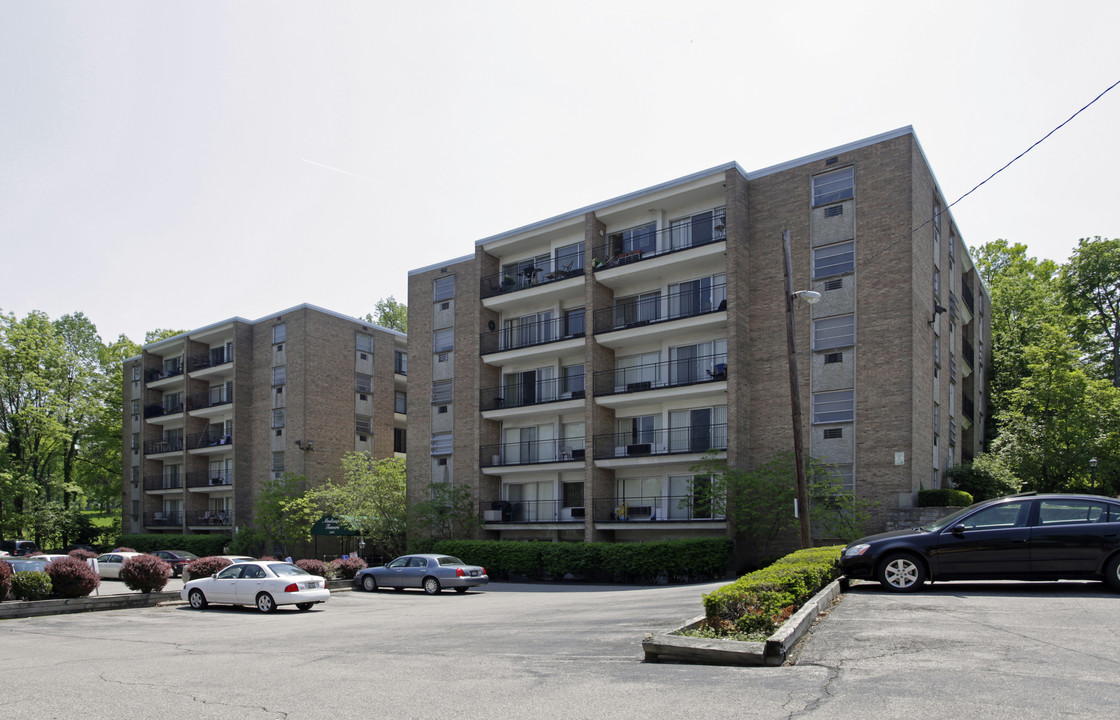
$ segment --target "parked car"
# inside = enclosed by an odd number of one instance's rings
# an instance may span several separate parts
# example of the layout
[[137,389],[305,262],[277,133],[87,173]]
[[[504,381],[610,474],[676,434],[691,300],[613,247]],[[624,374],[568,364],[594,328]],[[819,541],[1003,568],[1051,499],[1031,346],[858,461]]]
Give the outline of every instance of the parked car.
[[96,560],[98,572],[101,579],[119,579],[121,568],[127,559],[144,554],[137,552],[112,552],[100,555]]
[[180,550],[161,550],[150,553],[162,559],[170,564],[172,568],[173,577],[178,577],[182,575],[184,567],[194,560],[198,560],[198,556],[188,551]]
[[40,553],[32,555],[26,556],[26,559],[38,561],[45,563],[49,563],[61,558],[70,557],[66,554],[48,553]]
[[10,556],[23,556],[30,555],[39,551],[35,542],[23,540],[0,540],[0,550],[6,551]]
[[45,567],[46,563],[22,557],[8,556],[4,556],[0,561],[8,564],[14,572],[45,572]]
[[202,609],[212,602],[239,605],[254,605],[263,613],[273,612],[279,605],[295,605],[301,611],[310,610],[314,604],[326,602],[331,597],[323,577],[310,574],[293,564],[280,561],[248,561],[231,564],[210,577],[199,578],[185,583],[181,591],[181,598],[189,602],[191,608]]
[[436,554],[415,554],[396,558],[387,565],[360,570],[355,576],[353,585],[371,593],[382,587],[392,587],[399,591],[408,588],[423,588],[426,593],[433,595],[445,588],[453,588],[460,593],[466,592],[468,588],[481,586],[489,583],[485,568],[466,564],[456,557]]
[[254,562],[258,561],[258,559],[253,557],[248,556],[232,555],[221,555],[220,557],[230,560],[231,562],[235,564],[239,563]]
[[923,527],[878,534],[855,541],[844,549],[840,563],[847,578],[876,579],[889,591],[905,592],[918,590],[925,581],[1010,579],[1018,580],[1103,579],[1111,588],[1120,592],[1120,500],[1090,495],[1028,493],[979,502]]

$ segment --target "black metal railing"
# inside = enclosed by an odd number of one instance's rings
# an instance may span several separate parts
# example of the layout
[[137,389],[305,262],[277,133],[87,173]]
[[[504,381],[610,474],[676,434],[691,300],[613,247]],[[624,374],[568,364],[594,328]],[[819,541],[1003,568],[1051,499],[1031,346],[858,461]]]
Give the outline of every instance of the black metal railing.
[[969,341],[963,338],[962,343],[962,358],[969,368],[974,368],[974,351],[973,347]]
[[231,525],[231,515],[229,511],[225,510],[213,511],[215,510],[196,510],[186,512],[187,525],[192,526],[208,526],[227,527]]
[[206,487],[228,487],[233,485],[233,474],[231,470],[213,470],[211,471],[192,471],[187,473],[186,480],[186,486],[189,488]]
[[598,334],[723,311],[727,310],[726,293],[726,284],[718,284],[700,292],[688,291],[635,299],[616,301],[613,307],[596,310],[593,314],[593,332]]
[[962,280],[961,289],[962,299],[971,314],[975,315],[974,301],[974,297],[972,289],[967,281],[967,275],[963,275]]
[[485,388],[480,391],[480,409],[485,410],[529,406],[581,398],[585,397],[584,375],[544,380],[528,380],[523,383],[512,383],[494,388]]
[[629,393],[671,387],[726,380],[728,371],[726,353],[652,363],[593,373],[593,381],[594,392],[596,396]]
[[597,460],[691,453],[704,453],[710,450],[725,450],[727,446],[727,425],[722,423],[697,425],[662,430],[618,433],[603,435],[598,435],[593,438],[593,458]]
[[173,360],[164,362],[158,367],[149,368],[146,373],[146,378],[147,382],[151,382],[164,379],[175,376],[182,375],[184,371],[184,366],[181,358],[177,358]]
[[183,479],[181,475],[169,476],[171,475],[151,475],[143,477],[143,486],[145,491],[160,490],[168,490],[181,489],[183,486]]
[[480,283],[480,297],[484,299],[508,293],[532,288],[584,275],[585,270],[580,260],[571,259],[558,261],[554,259],[522,269],[516,273],[506,271],[482,277]]
[[183,437],[173,437],[159,440],[144,441],[144,451],[146,455],[157,454],[171,452],[181,452],[183,448]]
[[480,446],[479,451],[480,468],[563,462],[583,462],[586,456],[583,438],[562,440],[557,439],[533,441],[524,441]]
[[201,448],[231,445],[233,441],[232,434],[217,430],[208,430],[202,433],[190,434],[187,439],[187,447],[192,450]]
[[167,400],[161,403],[154,403],[146,406],[144,410],[144,415],[145,419],[181,413],[185,410],[181,399]]
[[570,318],[563,317],[553,319],[519,323],[499,330],[482,333],[480,337],[480,355],[518,349],[582,337],[586,334],[582,316],[579,323]]
[[188,370],[192,372],[233,362],[233,353],[232,348],[221,347],[214,348],[205,353],[188,357]]
[[180,511],[157,511],[150,513],[144,513],[144,524],[147,526],[162,526],[177,527],[182,525],[183,515]]
[[970,422],[973,422],[975,415],[975,407],[973,398],[967,394],[962,394],[962,410],[961,408],[962,417],[966,419]]
[[664,228],[646,236],[637,248],[622,239],[621,234],[612,234],[605,243],[593,247],[591,264],[594,272],[642,261],[726,240],[725,216],[717,213],[705,222],[698,222],[687,225]]
[[191,411],[229,404],[233,402],[233,394],[232,387],[225,386],[211,388],[207,391],[192,394],[188,398],[188,406]]
[[658,496],[632,496],[594,499],[592,505],[592,517],[596,523],[613,522],[672,521],[690,522],[699,521],[725,521],[726,505],[723,499],[690,495]]
[[563,500],[506,500],[486,501],[480,502],[479,519],[486,523],[555,523],[560,522],[581,523],[585,521],[585,507],[565,507]]

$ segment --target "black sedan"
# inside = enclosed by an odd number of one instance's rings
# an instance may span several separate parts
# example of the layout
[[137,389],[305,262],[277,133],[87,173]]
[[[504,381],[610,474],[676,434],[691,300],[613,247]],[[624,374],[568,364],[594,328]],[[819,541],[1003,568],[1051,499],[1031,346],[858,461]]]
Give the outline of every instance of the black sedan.
[[1033,580],[1088,579],[1104,580],[1112,589],[1120,591],[1120,501],[1099,496],[1063,494],[1023,494],[979,502],[924,527],[884,533],[863,538],[847,546],[841,557],[842,572],[849,578],[878,580],[887,590],[903,592],[918,590],[926,580]]
[[150,553],[170,563],[174,577],[180,577],[185,567],[195,560],[200,559],[197,555],[191,552],[183,550],[161,550]]

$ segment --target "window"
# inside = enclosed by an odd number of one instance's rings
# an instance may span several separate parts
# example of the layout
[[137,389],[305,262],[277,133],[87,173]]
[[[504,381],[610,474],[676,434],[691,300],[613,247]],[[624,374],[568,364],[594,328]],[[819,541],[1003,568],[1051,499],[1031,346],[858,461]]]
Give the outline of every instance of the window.
[[433,381],[431,399],[432,404],[451,402],[453,398],[453,380],[441,380],[439,381]]
[[273,368],[272,386],[280,386],[286,384],[286,366],[281,366]]
[[393,451],[399,453],[407,453],[407,431],[403,428],[394,428],[394,444]]
[[431,439],[431,455],[448,455],[452,453],[453,445],[453,433],[433,433]]
[[718,208],[682,218],[675,219],[670,222],[670,246],[673,250],[703,245],[713,241],[725,239],[725,208]]
[[1038,521],[1039,525],[1070,524],[1081,524],[1101,522],[1114,522],[1119,519],[1115,515],[1110,519],[1107,506],[1100,502],[1085,500],[1063,500],[1040,500],[1039,505],[1039,517]]
[[141,379],[141,369],[139,365],[134,365],[132,368],[132,379],[135,383]]
[[618,299],[614,306],[614,327],[618,328],[644,324],[658,320],[660,316],[660,290]]
[[726,274],[718,274],[711,276],[669,286],[669,318],[687,317],[726,308]]
[[356,333],[355,339],[357,351],[366,352],[373,352],[373,336],[363,333]]
[[274,451],[272,454],[271,470],[274,472],[282,472],[285,468],[285,453],[282,451]]
[[355,374],[356,392],[361,393],[372,393],[372,376],[367,374],[357,373]]
[[847,167],[813,177],[812,181],[813,207],[854,198],[854,167]]
[[281,428],[285,427],[286,419],[286,408],[278,408],[272,410],[272,428]]
[[272,340],[273,344],[282,343],[286,341],[286,324],[273,325],[272,334]]
[[355,432],[361,434],[368,434],[372,432],[372,420],[370,416],[359,415],[355,415]]
[[394,352],[394,371],[396,374],[407,375],[407,353],[399,350]]
[[443,275],[433,280],[433,301],[436,302],[453,298],[455,293],[455,279],[454,275]]
[[578,243],[558,248],[555,254],[556,260],[556,269],[563,272],[571,272],[583,270],[585,266],[584,261],[584,247],[583,243]]
[[651,253],[656,251],[656,223],[651,223],[609,235],[610,253],[617,256],[629,253]]
[[1005,503],[985,508],[962,520],[959,524],[964,526],[966,530],[973,529],[979,530],[1012,528],[1025,525],[1029,509],[1030,501],[1018,501]]
[[394,401],[394,413],[405,414],[407,411],[407,404],[406,393],[402,391],[396,391]]
[[576,365],[564,366],[561,369],[561,386],[560,391],[563,397],[569,394],[582,393],[585,389],[585,365],[581,363]]
[[566,482],[562,484],[562,507],[566,508],[579,507],[584,507],[584,482]]
[[854,268],[854,241],[848,241],[814,249],[813,254],[813,275],[815,279],[851,272]]
[[138,416],[140,409],[140,403],[139,399],[131,399],[131,412],[133,416]]
[[433,331],[433,353],[450,352],[454,347],[454,328],[446,328]]
[[140,444],[140,437],[139,433],[132,433],[131,440],[131,447],[134,451],[138,449]]
[[813,323],[813,350],[821,350],[854,345],[854,314],[835,317],[815,319]]
[[813,394],[812,403],[813,423],[847,422],[854,420],[854,390],[840,390],[842,391],[819,392]]
[[585,325],[585,312],[584,308],[577,308],[565,311],[564,316],[564,337],[572,337],[585,334]]

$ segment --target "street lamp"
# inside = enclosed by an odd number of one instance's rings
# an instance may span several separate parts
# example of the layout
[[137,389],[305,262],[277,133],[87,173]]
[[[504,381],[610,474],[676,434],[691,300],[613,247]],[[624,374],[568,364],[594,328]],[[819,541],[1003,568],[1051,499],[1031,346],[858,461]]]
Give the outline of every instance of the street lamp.
[[1097,490],[1096,481],[1095,476],[1098,463],[1098,459],[1094,457],[1089,460],[1091,472],[1091,485],[1093,493],[1095,494]]
[[798,516],[800,521],[800,539],[802,548],[808,548],[812,546],[806,466],[804,454],[800,395],[796,351],[794,317],[794,299],[800,297],[810,304],[814,304],[822,298],[819,292],[809,290],[793,291],[792,268],[789,231],[785,230],[782,235],[783,241],[786,307],[787,342],[793,433]]

